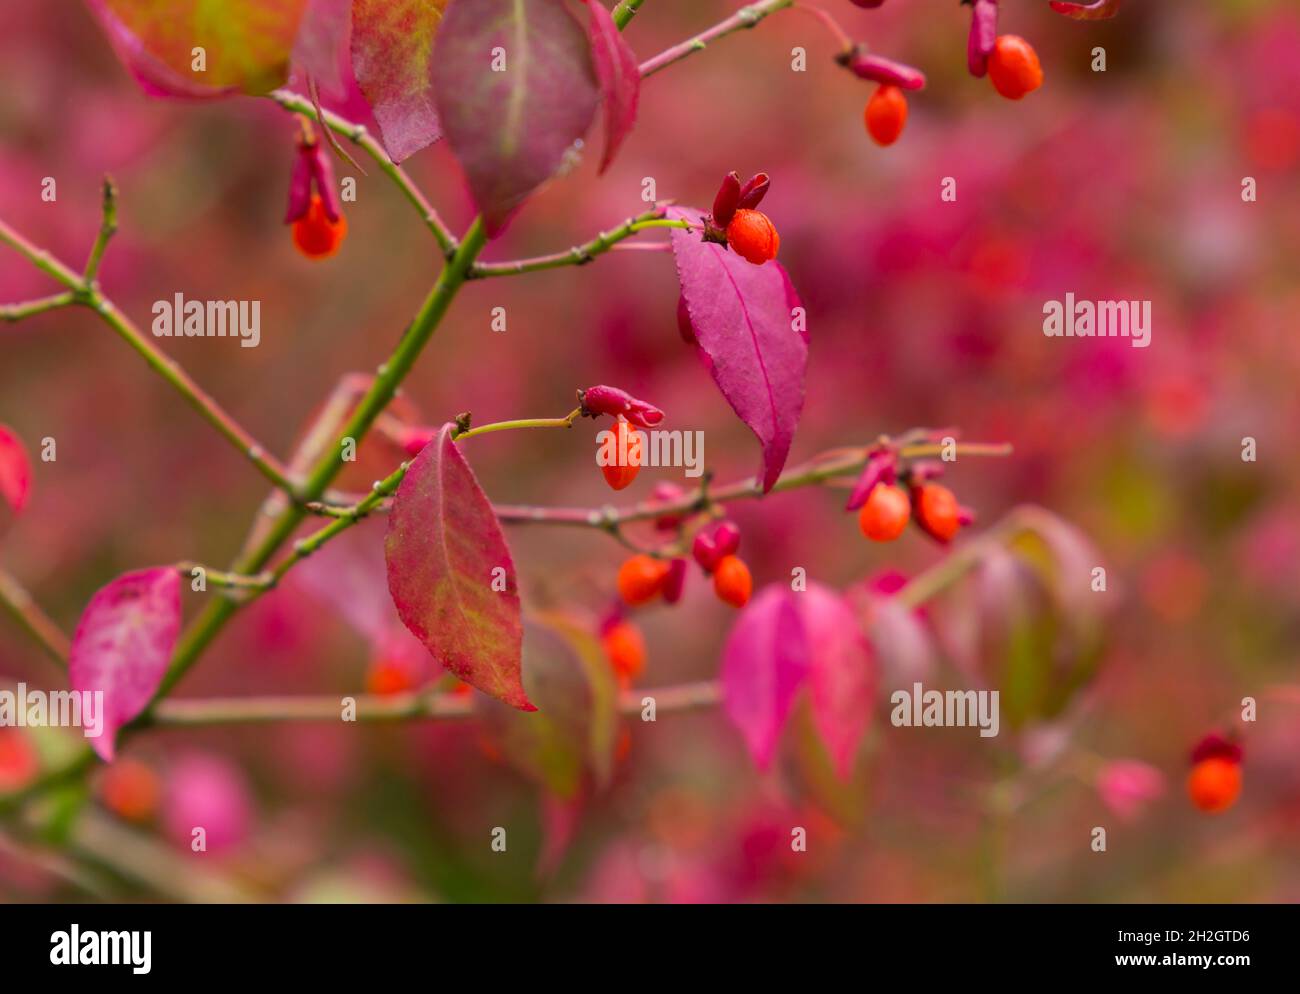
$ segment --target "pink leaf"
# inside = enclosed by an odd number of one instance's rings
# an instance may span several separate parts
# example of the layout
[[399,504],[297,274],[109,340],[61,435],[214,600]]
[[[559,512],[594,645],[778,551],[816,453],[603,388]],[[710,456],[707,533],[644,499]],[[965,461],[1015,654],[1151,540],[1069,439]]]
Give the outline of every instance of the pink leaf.
[[598,97],[596,74],[586,32],[561,0],[475,0],[451,4],[438,38],[432,72],[435,100],[449,142],[467,177],[472,196],[484,219],[489,237],[498,234],[527,197],[564,165],[573,144],[585,134],[594,116]]
[[793,595],[803,625],[809,659],[809,683],[814,726],[826,747],[838,776],[846,780],[851,776],[855,755],[871,719],[876,678],[875,663],[870,645],[862,634],[853,610],[839,593],[820,584],[810,583],[805,591]]
[[728,637],[723,653],[722,676],[723,705],[728,716],[741,732],[758,767],[764,770],[770,765],[780,733],[789,715],[795,695],[808,673],[808,650],[803,626],[791,592],[781,585],[771,585],[763,590],[741,613]]
[[360,634],[377,644],[394,628],[402,628],[386,586],[386,566],[382,543],[364,520],[359,526],[348,530],[327,543],[288,574],[288,582],[321,602]]
[[524,690],[521,678],[522,622],[515,569],[499,521],[453,439],[454,424],[448,423],[411,464],[393,499],[385,546],[389,590],[403,623],[448,670],[480,691],[522,710],[535,710]]
[[103,734],[91,740],[94,750],[107,762],[114,758],[116,731],[139,715],[150,702],[165,674],[179,634],[181,619],[180,576],[175,567],[156,567],[124,574],[96,592],[80,618],[69,656],[69,684],[74,691],[102,692]]
[[[351,50],[354,75],[377,120],[386,150],[397,163],[437,140],[441,135],[431,80],[434,44],[444,21],[448,0],[354,0]],[[481,55],[485,65],[489,57],[485,49]],[[473,2],[456,6],[477,6]]]
[[[776,481],[786,460],[802,410],[808,350],[805,332],[792,330],[794,309],[800,306],[799,298],[785,270],[774,260],[757,267],[715,243],[702,241],[698,230],[672,229],[671,237],[681,289],[705,364],[731,407],[759,439],[762,450],[761,482],[766,493]],[[701,211],[674,207],[667,216],[701,222]]]
[[252,807],[248,786],[240,769],[222,757],[200,753],[190,753],[175,761],[168,775],[162,817],[164,830],[178,844],[188,847],[192,844],[195,828],[203,827],[207,853],[222,852],[240,844],[248,833]]
[[1076,20],[1096,20],[1110,18],[1117,15],[1121,4],[1121,0],[1091,0],[1091,2],[1066,2],[1066,0],[1052,0],[1050,5],[1054,11]]
[[349,30],[352,0],[309,0],[302,18],[292,54],[293,60],[318,82],[322,90],[336,96],[344,96],[345,83],[340,72],[340,53]]
[[590,15],[588,33],[602,100],[606,143],[599,170],[601,174],[608,168],[618,149],[633,127],[637,110],[641,77],[638,60],[608,11],[600,0],[588,0]]
[[1125,820],[1131,820],[1141,814],[1146,805],[1162,796],[1166,788],[1165,777],[1159,769],[1146,763],[1134,760],[1121,759],[1107,762],[1097,771],[1095,784],[1100,798],[1107,807]]
[[236,92],[265,93],[282,84],[288,75],[290,57],[308,0],[170,0],[166,3],[131,0],[89,0],[89,5],[102,24],[118,56],[149,95],[219,98]]
[[0,494],[15,514],[22,513],[30,494],[32,474],[30,460],[26,450],[19,437],[12,430],[0,424]]

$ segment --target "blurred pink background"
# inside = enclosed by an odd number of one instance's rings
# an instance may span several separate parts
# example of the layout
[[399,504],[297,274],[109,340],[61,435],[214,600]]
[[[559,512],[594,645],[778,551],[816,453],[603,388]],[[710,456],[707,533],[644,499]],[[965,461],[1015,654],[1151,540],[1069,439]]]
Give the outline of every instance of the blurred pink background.
[[[1115,21],[1075,24],[1028,0],[1004,5],[1002,29],[1031,39],[1047,73],[1043,90],[1013,104],[965,73],[965,8],[895,0],[875,12],[824,0],[849,33],[929,74],[898,145],[876,148],[861,125],[870,87],[832,64],[833,42],[807,13],[786,10],[647,81],[637,127],[609,174],[597,180],[593,157],[536,197],[484,257],[504,259],[567,248],[641,210],[642,179],[653,177],[659,197],[706,208],[724,171],[773,175],[764,209],[781,229],[781,255],[810,312],[809,396],[790,462],[917,425],[961,427],[965,439],[1013,442],[1011,459],[962,462],[947,480],[986,526],[1023,501],[1041,504],[1081,527],[1099,547],[1109,575],[1108,647],[1098,676],[1052,729],[1085,759],[1016,803],[999,861],[989,863],[978,797],[1001,774],[994,754],[970,748],[969,730],[893,730],[883,696],[855,780],[841,785],[801,759],[796,728],[772,774],[756,774],[736,733],[716,711],[630,723],[632,744],[610,793],[589,798],[573,824],[521,774],[485,755],[474,722],[401,727],[290,725],[141,734],[127,751],[167,781],[185,761],[229,766],[204,780],[233,814],[231,844],[203,866],[252,899],[501,900],[1295,900],[1300,897],[1300,706],[1268,703],[1247,738],[1246,791],[1233,811],[1210,819],[1191,808],[1182,786],[1190,745],[1272,684],[1295,684],[1300,535],[1292,445],[1300,415],[1300,283],[1300,11],[1285,2],[1130,3]],[[296,253],[281,222],[295,123],[267,100],[190,104],[143,97],[80,5],[11,0],[0,9],[0,217],[77,266],[97,229],[99,177],[111,171],[120,186],[120,230],[101,271],[105,291],[144,327],[157,298],[261,299],[261,346],[207,338],[158,341],[270,449],[286,456],[308,414],[346,371],[372,371],[391,348],[437,273],[437,247],[377,169],[362,178],[339,256],[315,265]],[[18,522],[0,518],[0,559],[68,631],[93,591],[125,569],[184,559],[226,565],[265,493],[265,483],[90,313],[64,311],[0,328],[0,415],[37,453],[42,437],[57,439],[58,461],[38,464],[31,507]],[[476,422],[566,413],[579,386],[615,383],[665,409],[668,427],[705,430],[707,462],[724,482],[754,472],[759,450],[677,335],[672,256],[625,251],[583,267],[467,285],[409,380],[405,395],[435,424],[472,410]],[[360,692],[371,653],[364,638],[293,584],[262,599],[231,625],[180,689],[181,696]],[[863,541],[839,491],[807,489],[732,506],[757,583],[784,581],[793,565],[840,589],[889,568],[911,575],[942,555],[917,532],[883,548]],[[593,463],[590,424],[574,432],[505,433],[474,441],[470,461],[493,501],[598,506],[612,499]],[[624,551],[599,533],[528,527],[508,531],[527,604],[604,610]],[[731,614],[693,575],[683,604],[644,613],[650,685],[714,677]],[[1041,307],[1064,296],[1152,300],[1153,344],[1043,337]],[[643,59],[723,17],[736,3],[648,0],[627,35]],[[1100,757],[1141,760],[1162,772],[1169,787],[1128,820],[1113,816],[1091,780]],[[406,165],[456,231],[472,213],[449,150],[435,145]],[[0,852],[0,890],[15,901],[80,895],[66,881]],[[0,675],[46,684],[36,651],[8,621],[0,623]],[[51,293],[45,278],[8,250],[0,255],[0,301]],[[106,886],[105,896],[197,897],[129,876]],[[547,835],[569,841],[549,874],[534,871]],[[674,470],[647,470],[621,498],[641,500]],[[489,851],[488,830],[512,825],[509,856]],[[132,829],[187,857],[162,824]],[[809,853],[789,854],[789,824],[809,828]],[[1108,853],[1088,850],[1091,826],[1109,825]],[[792,46],[808,48],[808,72],[789,71]],[[1035,742],[1006,733],[1003,751],[1025,754]],[[493,307],[507,307],[507,333],[489,330]],[[40,201],[44,176],[57,178],[58,202]],[[1242,437],[1258,440],[1258,461],[1241,461]],[[1107,72],[1090,71],[1093,46],[1106,48]],[[1244,176],[1258,181],[1258,203],[1242,202]],[[957,202],[938,199],[947,176],[957,179]],[[357,529],[375,547],[382,525]],[[85,803],[111,825],[98,794]]]

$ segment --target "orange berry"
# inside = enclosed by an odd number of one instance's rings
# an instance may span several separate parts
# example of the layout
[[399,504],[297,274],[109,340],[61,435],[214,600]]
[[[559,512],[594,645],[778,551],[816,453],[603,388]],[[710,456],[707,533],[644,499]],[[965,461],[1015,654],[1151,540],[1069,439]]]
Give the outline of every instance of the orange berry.
[[927,533],[942,542],[950,541],[960,529],[960,509],[954,494],[947,488],[938,484],[928,483],[917,487],[914,493],[914,507],[918,522]]
[[106,768],[99,783],[99,795],[105,806],[123,819],[138,822],[148,821],[156,813],[161,792],[159,778],[149,767],[139,761],[128,759],[120,759]]
[[641,437],[633,426],[622,417],[615,422],[615,428],[602,447],[605,457],[601,468],[607,483],[614,490],[621,491],[631,484],[638,474],[643,460],[641,448]]
[[906,98],[902,90],[896,86],[881,84],[866,105],[864,116],[867,130],[874,141],[881,146],[891,146],[900,136],[906,123],[908,108]]
[[411,667],[394,661],[381,658],[370,665],[367,671],[365,681],[367,693],[379,695],[390,695],[402,693],[414,689],[416,682]]
[[1001,35],[996,40],[995,47],[988,60],[988,75],[997,92],[1008,99],[1019,100],[1042,85],[1043,73],[1037,54],[1031,45],[1022,37],[1014,35]]
[[341,213],[338,222],[331,221],[325,211],[321,196],[313,193],[310,206],[305,214],[293,223],[293,241],[300,252],[309,258],[326,258],[335,254],[347,231],[347,220]]
[[859,512],[859,523],[862,533],[869,539],[882,542],[895,540],[901,535],[910,518],[910,500],[906,492],[898,487],[881,483],[876,485]]
[[631,557],[624,562],[617,573],[617,586],[620,595],[627,605],[634,606],[644,604],[659,594],[668,575],[670,567],[669,563],[644,554],[639,554]]
[[723,558],[716,567],[713,576],[714,589],[718,597],[725,602],[737,608],[743,607],[748,601],[752,592],[753,583],[751,574],[745,562],[733,554]]
[[474,689],[470,684],[457,680],[448,692],[452,696],[459,697],[463,697],[471,695]]
[[630,621],[624,619],[616,622],[608,627],[601,637],[602,645],[613,669],[621,683],[629,683],[644,671],[646,659],[646,648],[643,636],[638,627]]
[[1240,764],[1230,759],[1221,757],[1211,757],[1198,762],[1193,766],[1187,782],[1189,796],[1196,807],[1208,813],[1217,813],[1227,810],[1235,803],[1240,793],[1242,784],[1242,773]]
[[776,257],[779,246],[779,236],[771,220],[760,211],[749,209],[737,209],[726,230],[728,243],[731,249],[751,263],[758,265]]
[[18,729],[0,727],[0,793],[19,789],[27,785],[39,772],[39,759],[27,735]]

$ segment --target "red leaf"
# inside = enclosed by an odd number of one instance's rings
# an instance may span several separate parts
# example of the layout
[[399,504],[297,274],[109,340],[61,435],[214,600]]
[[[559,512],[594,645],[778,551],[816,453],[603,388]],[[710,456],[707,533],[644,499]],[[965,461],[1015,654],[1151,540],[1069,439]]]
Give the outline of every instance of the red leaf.
[[771,585],[763,590],[741,613],[729,635],[723,651],[722,684],[723,705],[728,716],[741,732],[758,767],[764,770],[770,765],[780,733],[789,715],[796,694],[808,673],[808,651],[804,628],[791,592],[782,585]]
[[396,163],[436,141],[441,135],[431,80],[434,44],[444,20],[448,0],[354,0],[351,48],[354,75],[377,120],[386,150]]
[[1117,15],[1121,4],[1121,0],[1090,0],[1090,2],[1066,2],[1066,0],[1052,0],[1050,5],[1054,11],[1076,20],[1095,20],[1111,18]]
[[292,55],[293,61],[317,81],[322,91],[338,97],[345,95],[345,82],[340,71],[340,54],[350,26],[352,0],[310,0],[302,18]]
[[809,661],[809,678],[813,723],[829,754],[838,776],[846,780],[851,776],[855,756],[872,717],[876,677],[875,661],[869,644],[863,635],[853,611],[842,596],[828,587],[810,583],[804,592],[793,595],[804,629]]
[[[671,237],[681,289],[702,355],[724,397],[758,439],[764,453],[760,476],[765,493],[777,480],[786,460],[802,410],[808,349],[805,333],[792,330],[792,312],[801,302],[786,272],[775,260],[755,266],[716,243],[702,241],[698,230],[672,229]],[[701,211],[688,208],[672,208],[667,215],[700,223]]]
[[0,425],[0,497],[3,497],[15,514],[22,513],[30,494],[32,474],[30,461],[25,448],[18,436],[4,425]]
[[585,134],[594,116],[599,92],[587,34],[561,0],[476,0],[451,4],[437,41],[432,76],[436,104],[448,140],[467,177],[474,201],[484,218],[489,237],[498,234],[527,197],[561,168],[575,142]]
[[[523,688],[521,677],[522,627],[520,602],[513,563],[498,519],[453,439],[454,424],[448,423],[411,464],[393,499],[385,546],[389,590],[403,623],[448,670],[482,692],[523,710],[535,710]],[[495,578],[503,581],[504,589],[493,589]]]
[[180,575],[174,567],[156,567],[124,574],[96,592],[80,618],[71,647],[69,661],[69,684],[73,690],[88,692],[102,691],[103,734],[92,740],[93,749],[108,762],[114,758],[116,731],[139,715],[151,701],[167,669],[181,628]]
[[[102,24],[116,52],[146,92],[154,96],[219,97],[241,91],[260,95],[284,83],[300,23],[308,0],[169,0],[165,3],[136,0],[89,0],[90,7]],[[198,47],[203,50],[204,68],[195,68]]]
[[599,0],[588,0],[590,15],[588,33],[602,100],[606,143],[599,170],[601,174],[608,168],[618,149],[631,130],[636,116],[641,78],[638,60],[608,11]]

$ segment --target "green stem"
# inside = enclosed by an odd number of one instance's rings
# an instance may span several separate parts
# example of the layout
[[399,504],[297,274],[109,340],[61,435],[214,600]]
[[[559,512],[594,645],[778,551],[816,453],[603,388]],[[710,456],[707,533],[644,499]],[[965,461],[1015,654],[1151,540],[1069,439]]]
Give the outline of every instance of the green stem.
[[83,274],[82,281],[87,287],[95,285],[100,264],[109,242],[117,230],[116,188],[110,176],[104,178],[102,192],[102,203],[101,226],[91,250]]
[[76,295],[70,291],[29,301],[6,305],[0,305],[0,321],[14,322],[43,313],[72,305],[77,303]]
[[[204,725],[268,723],[284,721],[342,721],[343,697],[351,697],[356,721],[377,722],[422,719],[440,720],[469,718],[475,714],[474,697],[452,694],[417,694],[391,695],[360,694],[344,695],[257,697],[173,700],[161,702],[154,709],[149,722],[151,726],[200,726]],[[657,714],[705,709],[720,702],[720,683],[711,680],[653,688],[635,688],[622,693],[617,704],[624,715],[640,714],[644,697],[654,697]]]
[[576,408],[563,418],[545,418],[521,419],[492,423],[472,428],[456,434],[454,438],[457,442],[480,435],[499,431],[529,428],[571,428],[574,423],[581,415],[581,408]]
[[540,256],[504,262],[476,264],[471,271],[472,278],[514,275],[589,263],[600,255],[609,251],[617,244],[643,230],[660,227],[675,228],[690,228],[690,223],[683,220],[670,220],[663,217],[665,206],[658,206],[635,217],[630,217],[622,224],[607,232],[602,232],[587,242],[563,251]]
[[66,669],[70,645],[67,636],[41,609],[20,582],[5,570],[0,569],[0,604],[29,635],[44,649],[47,656],[62,670]]
[[632,19],[644,2],[644,0],[621,0],[612,11],[612,18],[619,29],[623,30]]

